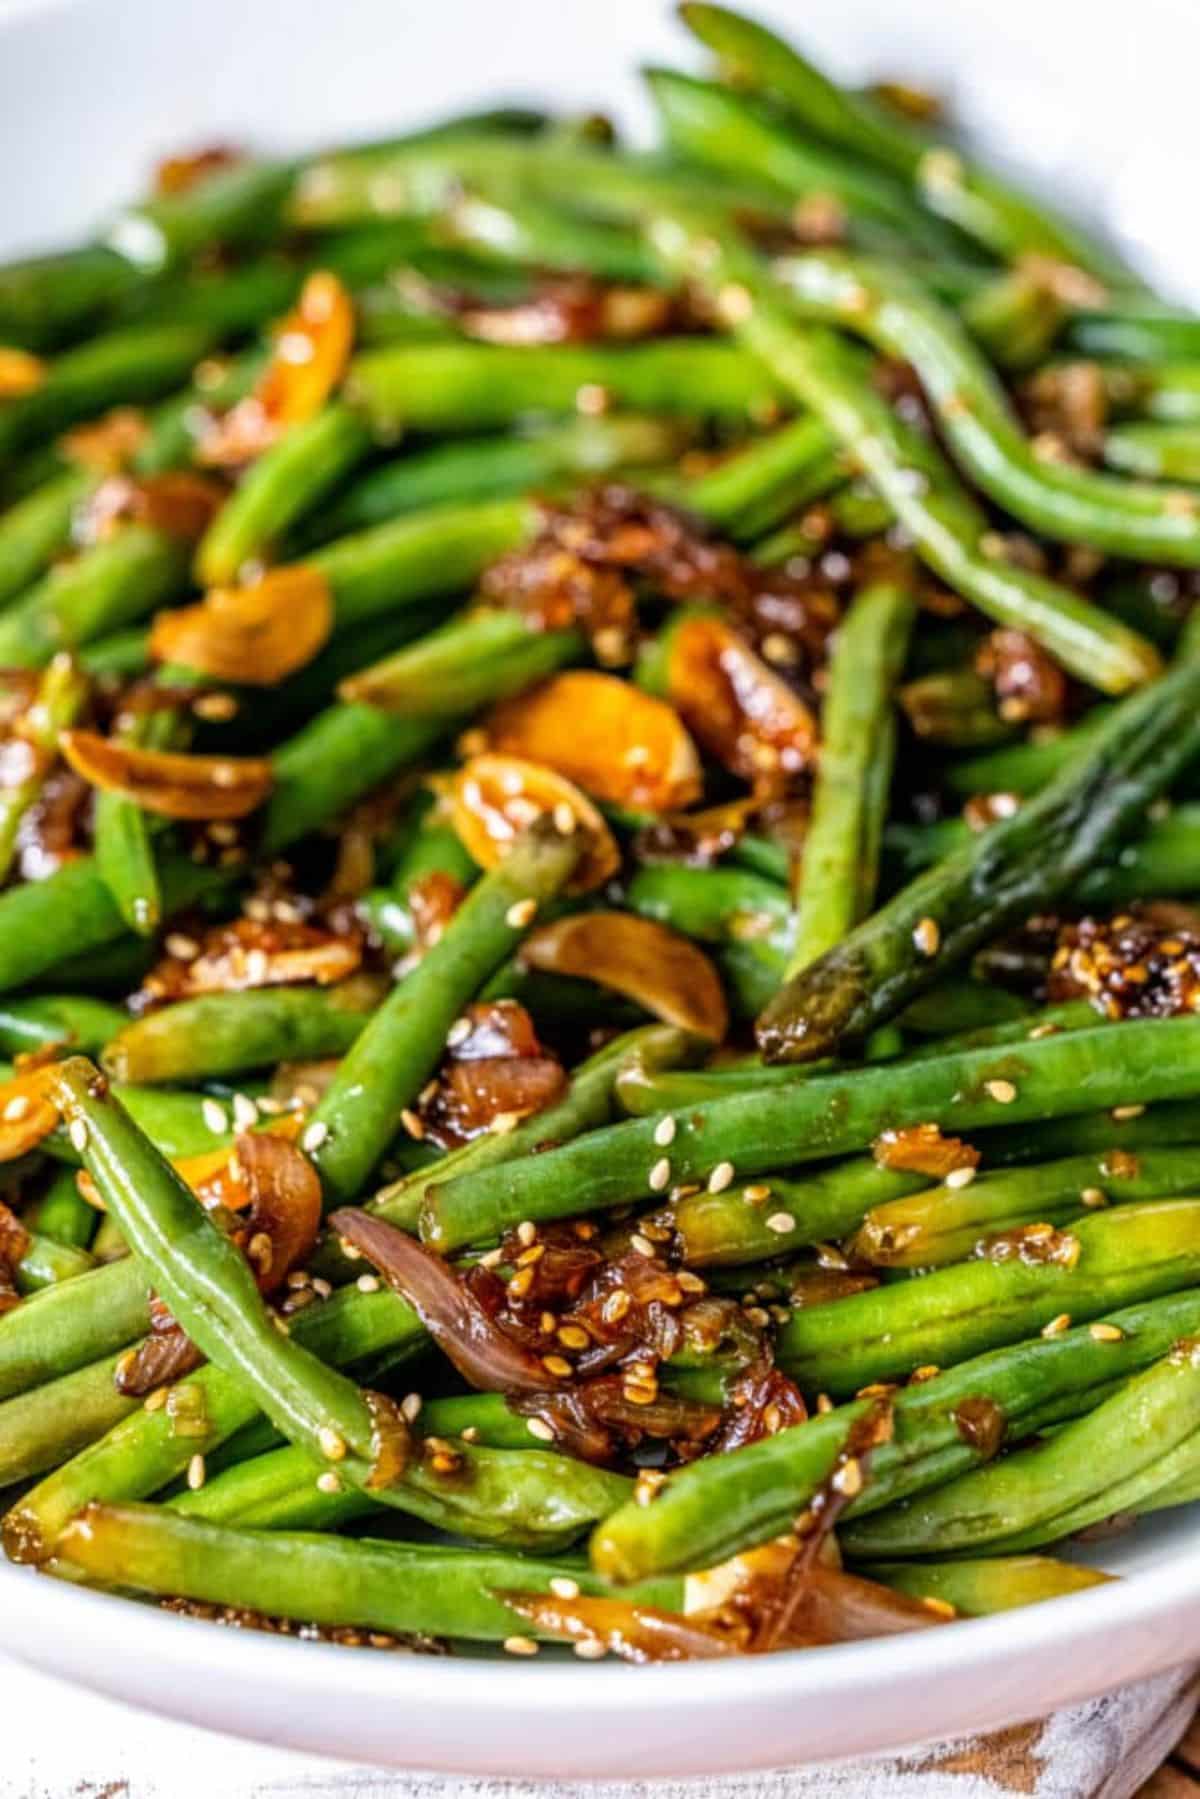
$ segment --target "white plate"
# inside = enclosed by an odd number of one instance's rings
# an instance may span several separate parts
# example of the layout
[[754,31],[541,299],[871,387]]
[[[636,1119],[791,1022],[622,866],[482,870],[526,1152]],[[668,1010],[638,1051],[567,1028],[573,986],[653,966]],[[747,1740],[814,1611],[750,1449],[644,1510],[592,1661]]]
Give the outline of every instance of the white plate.
[[[357,1654],[218,1629],[4,1568],[0,1572],[3,1650],[99,1691],[175,1717],[278,1744],[410,1769],[577,1778],[725,1773],[864,1752],[1012,1722],[1200,1655],[1200,1550],[1193,1516],[1175,1513],[1105,1547],[1102,1561],[1127,1579],[1050,1605],[908,1638],[740,1662],[658,1669]],[[153,157],[178,145],[233,138],[291,147],[385,130],[481,99],[547,96],[560,107],[604,105],[637,124],[636,63],[691,54],[655,0],[207,0],[195,5],[163,0],[0,0],[0,148],[8,178],[0,195],[0,251],[52,243],[84,232],[122,195],[136,189]],[[1096,215],[1171,286],[1200,295],[1200,238],[1193,225],[1198,176],[1193,94],[1200,16],[1186,0],[862,0],[751,0],[852,76],[901,72],[950,94],[990,147],[1033,169],[1050,192]]]

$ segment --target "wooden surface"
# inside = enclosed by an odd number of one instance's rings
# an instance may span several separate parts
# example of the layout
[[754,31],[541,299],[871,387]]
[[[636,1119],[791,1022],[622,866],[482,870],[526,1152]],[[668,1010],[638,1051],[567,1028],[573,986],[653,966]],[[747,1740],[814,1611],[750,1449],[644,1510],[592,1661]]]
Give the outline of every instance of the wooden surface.
[[1139,1789],[1136,1799],[1200,1799],[1200,1716],[1198,1716],[1168,1762]]

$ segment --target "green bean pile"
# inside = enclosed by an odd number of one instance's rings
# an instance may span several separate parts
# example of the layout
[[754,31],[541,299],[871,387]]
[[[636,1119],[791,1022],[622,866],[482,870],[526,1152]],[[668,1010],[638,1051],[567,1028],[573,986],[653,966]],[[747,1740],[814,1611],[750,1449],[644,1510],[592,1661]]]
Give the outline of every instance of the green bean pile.
[[1109,1577],[1047,1551],[1095,1524],[1200,1499],[1200,319],[1163,304],[1110,251],[973,161],[918,95],[839,88],[788,44],[737,13],[687,0],[682,21],[713,57],[708,76],[649,70],[659,147],[627,150],[604,121],[505,109],[287,163],[211,150],[164,164],[153,191],[88,246],[0,268],[0,1477],[3,1548],[16,1563],[222,1620],[303,1627],[375,1647],[570,1644],[582,1659],[676,1660],[811,1646],[1026,1605]]

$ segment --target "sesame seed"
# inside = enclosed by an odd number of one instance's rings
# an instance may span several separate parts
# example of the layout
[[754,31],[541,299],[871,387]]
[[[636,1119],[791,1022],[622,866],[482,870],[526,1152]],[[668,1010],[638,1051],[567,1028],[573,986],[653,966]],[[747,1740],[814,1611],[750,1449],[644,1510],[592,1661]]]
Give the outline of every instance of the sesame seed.
[[164,1408],[167,1402],[168,1392],[167,1387],[160,1387],[153,1390],[145,1399],[143,1409],[148,1412],[153,1413]]
[[1146,1109],[1143,1104],[1121,1105],[1112,1109],[1111,1116],[1114,1121],[1121,1122],[1132,1120],[1143,1115]]
[[489,1269],[494,1269],[503,1262],[503,1251],[498,1247],[488,1251],[479,1258],[479,1266]]
[[491,1135],[507,1135],[514,1131],[521,1121],[522,1113],[515,1111],[504,1111],[494,1115],[488,1128]]
[[89,1138],[88,1126],[85,1119],[80,1116],[71,1120],[68,1133],[72,1147],[81,1154],[85,1151]]
[[849,1457],[834,1473],[831,1484],[845,1497],[854,1497],[862,1490],[863,1480],[861,1465],[855,1457]]
[[668,1115],[659,1121],[654,1132],[654,1143],[660,1147],[668,1147],[675,1139],[677,1128],[675,1117]]
[[192,703],[192,708],[196,715],[206,720],[214,722],[226,722],[237,714],[237,702],[231,694],[219,692],[211,692],[197,696]]
[[642,1233],[634,1233],[630,1238],[631,1247],[640,1255],[648,1259],[654,1258],[656,1252],[654,1244]]
[[419,1115],[410,1108],[405,1107],[401,1111],[400,1116],[401,1124],[408,1135],[417,1141],[421,1141],[425,1136],[425,1126]]
[[968,1164],[951,1170],[945,1177],[945,1186],[953,1190],[964,1188],[973,1182],[976,1177],[977,1171],[976,1167]]
[[203,1121],[207,1129],[214,1134],[226,1134],[228,1130],[228,1120],[224,1109],[216,1099],[210,1097],[203,1100],[201,1109]]
[[348,1450],[345,1441],[336,1430],[329,1426],[322,1426],[318,1432],[318,1446],[327,1460],[338,1461],[343,1460]]
[[327,1124],[318,1120],[309,1125],[302,1135],[301,1146],[306,1152],[311,1153],[319,1149],[329,1137],[329,1128]]
[[542,1357],[542,1363],[548,1372],[559,1378],[568,1378],[573,1372],[571,1363],[565,1358],[555,1353]]
[[771,1195],[771,1187],[766,1184],[759,1183],[746,1186],[743,1190],[742,1196],[744,1201],[751,1205],[758,1205],[764,1203]]
[[816,1410],[819,1415],[825,1415],[831,1413],[834,1409],[834,1403],[832,1399],[828,1394],[822,1393],[817,1395],[816,1406]]
[[985,1083],[985,1090],[991,1098],[1002,1104],[1011,1103],[1017,1097],[1017,1087],[1009,1080],[996,1079]]
[[508,909],[505,915],[505,923],[514,930],[523,930],[531,924],[538,910],[536,899],[528,897],[514,903]]
[[471,1025],[470,1020],[461,1016],[452,1023],[447,1033],[446,1041],[447,1047],[454,1048],[464,1042],[471,1033]]
[[169,955],[180,960],[192,960],[199,954],[200,946],[193,938],[182,933],[174,932],[167,935],[165,942],[165,947]]
[[470,1444],[474,1444],[478,1442],[480,1437],[480,1432],[478,1427],[474,1425],[469,1425],[462,1430],[461,1437],[463,1441]]
[[1090,1209],[1098,1209],[1107,1205],[1107,1197],[1101,1188],[1089,1187],[1082,1190],[1080,1194],[1081,1203]]
[[587,1661],[603,1659],[607,1653],[606,1645],[599,1638],[585,1638],[574,1643],[574,1653],[577,1658]]
[[1124,1340],[1124,1332],[1118,1327],[1110,1323],[1098,1322],[1089,1325],[1089,1334],[1092,1339],[1099,1342],[1116,1342]]
[[795,1228],[795,1219],[792,1214],[785,1212],[771,1214],[765,1221],[767,1229],[780,1235],[787,1234]]
[[3,1118],[7,1121],[14,1122],[24,1117],[30,1109],[30,1101],[26,1095],[17,1095],[8,1101],[3,1110]]
[[327,1280],[320,1277],[313,1277],[311,1284],[313,1292],[322,1299],[329,1299],[332,1295],[332,1284]]
[[717,307],[726,323],[735,324],[743,322],[750,317],[754,309],[752,296],[746,287],[737,283],[728,283],[721,287],[717,295]]
[[958,1614],[956,1607],[946,1600],[932,1596],[922,1596],[921,1603],[925,1609],[935,1616],[949,1620],[957,1619]]
[[362,1293],[369,1294],[378,1292],[381,1287],[381,1282],[377,1276],[370,1274],[365,1274],[358,1277],[355,1283],[357,1290]]
[[531,1220],[524,1220],[518,1224],[516,1234],[519,1242],[526,1247],[530,1247],[537,1241],[537,1227]]
[[713,1194],[721,1193],[732,1184],[735,1174],[734,1165],[728,1161],[722,1161],[713,1169],[708,1181],[708,1191]]
[[670,1183],[671,1177],[671,1163],[665,1156],[658,1159],[652,1167],[648,1176],[648,1185],[651,1191],[658,1192],[665,1190]]
[[568,1577],[552,1577],[548,1584],[551,1592],[557,1597],[567,1600],[572,1600],[578,1598],[581,1590],[578,1582]]
[[544,1420],[538,1417],[532,1417],[527,1422],[527,1428],[530,1434],[540,1441],[547,1442],[553,1442],[555,1434],[551,1426]]
[[317,1477],[316,1486],[323,1494],[335,1495],[343,1491],[343,1484],[337,1473],[332,1470],[327,1470]]
[[521,1635],[514,1635],[504,1639],[503,1646],[505,1652],[511,1655],[523,1657],[532,1657],[538,1655],[539,1647],[536,1641],[529,1637]]
[[1071,1324],[1070,1314],[1062,1313],[1051,1320],[1042,1330],[1041,1335],[1046,1338],[1051,1338],[1061,1335],[1069,1329]]
[[940,943],[940,930],[934,918],[926,916],[919,921],[912,933],[915,946],[924,956],[931,957],[936,956]]
[[206,1465],[204,1456],[199,1453],[193,1455],[189,1462],[186,1477],[188,1489],[192,1491],[198,1491],[204,1486],[206,1479]]
[[250,1129],[258,1123],[258,1111],[255,1101],[248,1096],[240,1092],[233,1095],[232,1110],[235,1129],[242,1131]]
[[578,822],[573,808],[566,801],[560,801],[554,806],[552,815],[554,827],[558,834],[565,837],[569,837],[574,834]]

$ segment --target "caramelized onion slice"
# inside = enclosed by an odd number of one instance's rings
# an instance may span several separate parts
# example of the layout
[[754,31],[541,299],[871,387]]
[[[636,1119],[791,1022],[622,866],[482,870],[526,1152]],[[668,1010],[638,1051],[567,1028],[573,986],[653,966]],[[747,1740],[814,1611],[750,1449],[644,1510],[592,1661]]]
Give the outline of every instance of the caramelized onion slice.
[[125,524],[144,524],[187,543],[195,542],[205,532],[226,498],[225,490],[208,477],[183,469],[135,479],[121,472],[110,472],[76,514],[72,533],[77,543],[86,544],[107,541]]
[[521,961],[544,972],[586,978],[628,997],[665,1022],[715,1041],[723,1040],[728,1027],[728,1011],[720,980],[709,958],[691,941],[658,922],[625,912],[592,912],[565,916],[533,931],[520,949]]
[[214,589],[198,604],[157,614],[151,631],[150,650],[156,661],[182,664],[212,678],[254,686],[273,686],[307,664],[327,642],[333,626],[333,603],[328,581],[314,568],[302,564],[270,570],[252,586]]
[[610,880],[620,866],[620,854],[615,839],[597,808],[575,785],[545,765],[514,756],[486,753],[470,758],[455,775],[451,797],[451,816],[454,829],[475,861],[484,869],[497,865],[517,835],[542,815],[551,815],[560,830],[585,832],[585,849],[567,891],[575,893],[589,891]]
[[52,1064],[20,1073],[0,1087],[0,1162],[12,1161],[36,1149],[59,1125],[60,1115],[52,1094],[55,1070]]
[[20,348],[0,345],[0,400],[17,398],[34,391],[41,387],[46,377],[45,365],[40,358]]
[[211,927],[200,940],[197,953],[165,956],[143,981],[143,998],[156,1001],[175,1000],[200,994],[312,982],[324,986],[343,981],[361,967],[363,943],[358,932],[339,934],[301,921],[261,920],[245,917]]
[[124,469],[149,436],[150,427],[144,411],[133,407],[117,407],[95,420],[74,427],[59,439],[57,448],[68,460],[98,475],[114,474]]
[[29,1235],[21,1221],[6,1204],[0,1201],[0,1316],[20,1303],[21,1296],[16,1285],[16,1272],[28,1250],[30,1242]]
[[271,791],[273,776],[271,762],[259,759],[203,756],[153,750],[113,741],[88,730],[69,730],[59,736],[63,753],[70,766],[94,787],[129,798],[148,811],[178,820],[230,820],[244,817],[261,805]]
[[344,377],[353,346],[355,326],[354,308],[350,296],[338,277],[329,271],[315,271],[306,281],[294,309],[282,320],[276,331],[272,358],[252,394],[240,402],[204,436],[199,446],[199,460],[210,466],[236,466],[252,459],[272,444],[285,429],[315,416]]
[[695,748],[675,708],[615,676],[587,669],[562,673],[496,707],[485,727],[492,750],[546,765],[600,800],[655,812],[687,807],[700,796],[702,785],[700,762]]
[[343,1208],[329,1219],[332,1230],[371,1260],[385,1280],[412,1305],[436,1343],[464,1377],[477,1389],[487,1391],[541,1391],[547,1386],[547,1373],[539,1358],[515,1342],[490,1317],[464,1283],[459,1281],[447,1263],[407,1234],[357,1208]]
[[806,1635],[828,1643],[846,1642],[934,1627],[952,1621],[947,1615],[926,1603],[862,1577],[817,1566],[807,1573],[792,1625]]
[[817,748],[817,728],[812,712],[736,630],[714,614],[697,614],[679,621],[671,634],[667,671],[668,696],[697,740],[722,765],[763,793],[784,791],[792,780],[813,766]]
[[947,1175],[959,1169],[978,1167],[981,1153],[962,1139],[944,1136],[939,1126],[930,1122],[912,1126],[886,1129],[871,1143],[874,1160],[881,1167],[924,1174],[935,1180],[944,1180]]
[[586,1596],[566,1600],[551,1594],[498,1590],[493,1595],[542,1633],[577,1643],[602,1646],[633,1663],[677,1662],[722,1657],[740,1654],[740,1644],[714,1627],[659,1608],[636,1605],[624,1600]]
[[247,1191],[249,1206],[243,1233],[239,1234],[261,1290],[267,1294],[277,1289],[291,1271],[303,1265],[316,1241],[322,1218],[321,1184],[317,1172],[306,1155],[283,1134],[245,1132],[235,1142],[235,1173]]

